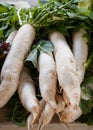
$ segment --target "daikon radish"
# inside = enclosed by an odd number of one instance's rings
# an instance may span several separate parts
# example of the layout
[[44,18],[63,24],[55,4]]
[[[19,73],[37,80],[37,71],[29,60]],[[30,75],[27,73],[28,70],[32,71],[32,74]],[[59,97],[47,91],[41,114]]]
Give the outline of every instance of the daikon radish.
[[[58,114],[61,122],[68,123],[72,123],[73,122],[81,116],[82,112],[82,111],[79,105],[78,105],[75,107],[74,107],[70,104],[67,103],[65,106],[64,110],[60,111]],[[64,94],[63,92],[63,96],[64,100],[63,101],[67,102],[65,101],[69,99],[65,99],[67,98]]]
[[44,127],[49,124],[55,113],[55,109],[53,109],[53,108],[50,104],[46,102],[45,108],[43,110],[40,117],[39,122],[39,126],[38,130],[40,130]]
[[59,115],[60,121],[66,123],[72,123],[73,122],[81,116],[82,112],[79,106],[75,107],[77,108],[75,109],[70,105],[63,110],[65,111],[60,112]]
[[33,129],[33,117],[32,113],[28,116],[27,121],[27,130],[31,130],[32,127]]
[[32,113],[28,116],[27,120],[27,124],[28,130],[32,130],[30,129],[35,127],[33,127],[33,123],[37,121],[39,119],[42,112],[45,106],[45,101],[42,99],[40,102],[40,107],[38,117],[37,116],[36,120],[33,121],[33,117]]
[[[84,36],[88,33],[84,30],[82,29],[80,29],[80,31],[73,33],[73,51],[76,61],[76,67],[78,74],[78,76],[81,84],[82,80],[83,81],[85,73],[85,69],[84,64],[86,63],[88,55],[88,47],[87,45],[88,39]],[[74,109],[70,106],[67,108],[65,108],[65,112],[61,112],[60,116],[60,120],[66,122],[70,123],[71,122],[72,122],[76,119],[81,116],[82,112],[81,108],[79,106],[75,109]]]
[[55,51],[54,49],[54,54],[56,62],[56,67],[58,78],[59,84],[60,86],[63,90],[64,95],[63,97],[66,104],[69,104],[73,106],[73,108],[77,108],[75,107],[79,106],[80,98],[81,93],[79,80],[77,71],[76,70],[76,62],[74,57],[66,41],[64,36],[60,33],[55,31],[56,32],[52,32],[49,36],[50,40],[54,45]]
[[57,106],[56,103],[55,98],[56,92],[57,78],[56,73],[56,69],[55,64],[52,53],[50,52],[51,53],[47,53],[41,52],[39,58],[39,85],[41,93],[43,99],[48,103],[49,103],[55,110]]
[[[12,45],[13,40],[17,32],[17,30],[16,30],[11,33],[10,34],[6,40],[6,43],[10,43],[8,44]],[[1,81],[1,73],[0,75],[0,83]]]
[[6,43],[10,43],[10,45],[11,45],[17,33],[17,30],[16,30],[12,32],[11,32],[7,39],[6,38]]
[[[56,62],[56,67],[58,78],[59,84],[61,88],[63,91],[63,99],[66,104],[66,109],[65,107],[64,111],[60,112],[61,113],[60,116],[60,120],[66,123],[73,122],[73,120],[77,119],[81,114],[81,109],[80,111],[79,105],[81,93],[80,84],[78,74],[76,70],[76,62],[74,57],[64,37],[61,33],[57,32],[52,32],[49,37],[50,37],[51,42],[53,43],[55,48],[54,53],[55,58]],[[80,112],[79,114],[78,110],[79,108]]]
[[88,34],[87,33],[85,30],[81,29],[77,32],[74,32],[73,35],[72,40],[73,38],[73,53],[76,60],[76,68],[78,72],[80,81],[80,83],[83,81],[85,73],[85,68],[84,64],[86,63],[88,55],[88,44],[87,46],[88,39],[84,36]]
[[9,52],[2,68],[1,72],[1,76],[0,93],[0,108],[4,106],[9,100],[15,92],[17,89],[19,78],[21,72],[23,67],[24,59],[28,52],[30,48],[31,44],[32,44],[35,37],[35,31],[33,27],[29,24],[26,24],[22,26],[18,31],[13,41],[13,43]]
[[65,107],[65,104],[63,100],[62,96],[61,96],[57,94],[56,95],[56,100],[57,106],[55,110],[50,104],[46,102],[45,108],[43,110],[40,117],[39,122],[39,130],[43,128],[44,127],[49,124],[53,117],[57,112],[58,116],[60,111],[61,112],[64,111]]
[[[76,68],[77,70],[80,83],[83,81],[85,72],[85,68],[84,65],[87,59],[88,53],[88,48],[87,44],[88,40],[87,39],[84,35],[85,35],[87,34],[85,30],[81,29],[80,30],[79,32],[75,32],[73,35],[73,51],[76,61]],[[71,122],[72,122],[79,117],[80,117],[80,116],[82,113],[82,111],[80,107],[79,106],[75,109],[74,110],[72,106],[67,107],[69,108],[65,108],[65,112],[61,112],[60,118],[62,118],[59,120],[70,123]]]
[[18,89],[19,99],[20,97],[21,102],[25,109],[31,113],[32,115],[31,120],[33,121],[30,123],[33,123],[36,119],[39,113],[39,102],[37,98],[36,99],[35,87],[31,78],[30,73],[28,68],[24,67],[20,76],[19,84]]

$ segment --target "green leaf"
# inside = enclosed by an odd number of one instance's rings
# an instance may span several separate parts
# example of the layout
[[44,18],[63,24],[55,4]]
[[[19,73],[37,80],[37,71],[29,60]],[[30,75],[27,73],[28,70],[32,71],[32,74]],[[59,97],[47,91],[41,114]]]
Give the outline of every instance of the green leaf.
[[86,123],[89,125],[93,125],[93,114],[92,116],[93,113],[90,113],[92,114],[88,116],[88,119]]
[[93,99],[93,92],[90,88],[89,86],[85,86],[81,87],[82,92],[81,90],[81,98],[85,100],[88,100]]
[[49,0],[38,0],[38,2],[40,5],[43,4],[47,3]]
[[89,9],[85,8],[82,8],[78,9],[78,12],[83,15],[85,16],[89,16],[91,12],[90,11]]
[[52,43],[49,41],[45,40],[41,40],[35,45],[33,45],[30,53],[27,58],[25,62],[29,61],[27,62],[31,61],[35,68],[39,67],[38,66],[38,57],[40,53],[40,51],[42,51],[46,53],[51,52],[53,52],[54,48]]
[[92,83],[93,85],[93,77],[87,77],[87,79],[86,77],[81,85],[81,91],[82,89],[81,94],[81,98],[85,100],[93,100],[93,91],[90,86],[91,86]]
[[92,108],[93,105],[92,100],[85,100],[81,99],[80,103],[80,107],[82,111],[83,114],[86,114],[90,112]]
[[5,38],[4,35],[5,32],[3,31],[6,30],[8,27],[7,23],[5,26],[4,24],[1,28],[0,26],[0,37]]
[[86,77],[83,82],[82,84],[87,85],[87,86],[91,84],[93,84],[93,76],[89,76],[91,77]]
[[6,32],[5,37],[6,39],[8,37],[10,33],[14,31],[16,29],[13,27],[11,28]]
[[86,63],[84,64],[85,68],[89,68],[89,67],[92,62],[93,58],[93,54],[91,55],[90,55]]
[[6,12],[9,11],[7,7],[2,4],[0,4],[0,13]]
[[78,8],[84,8],[91,9],[92,4],[92,0],[79,0],[78,4]]
[[74,13],[70,12],[72,13],[68,12],[67,11],[67,16],[68,14],[69,18],[75,18],[73,17],[77,16],[77,14],[73,12]]
[[26,121],[23,113],[24,112],[18,111],[17,110],[12,118],[13,123],[19,126],[25,126],[26,125]]
[[7,29],[8,25],[7,23],[5,26],[4,24],[1,28],[0,26],[0,31],[6,29]]
[[53,52],[54,51],[54,47],[52,43],[51,42],[46,40],[42,40],[41,42],[40,40],[40,48],[43,52],[48,53],[49,52]]
[[92,21],[93,19],[93,12],[90,12],[89,17]]
[[0,38],[4,37],[3,32],[3,30],[0,30]]
[[84,123],[89,125],[93,125],[93,115],[92,117],[93,113],[93,108],[90,113],[89,111],[89,113],[85,115],[83,114],[79,117],[77,121],[81,123]]
[[38,66],[38,59],[39,51],[36,49],[38,48],[34,49],[30,52],[30,53],[25,61],[26,62],[30,62],[28,61],[32,62],[32,63],[36,69]]

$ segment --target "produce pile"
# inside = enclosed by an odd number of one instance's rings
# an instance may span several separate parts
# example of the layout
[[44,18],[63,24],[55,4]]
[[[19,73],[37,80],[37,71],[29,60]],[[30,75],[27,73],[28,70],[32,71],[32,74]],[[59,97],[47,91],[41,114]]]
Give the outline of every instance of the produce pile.
[[6,105],[11,109],[7,116],[8,120],[12,121],[18,125],[24,125],[27,119],[28,130],[31,128],[36,121],[39,121],[38,129],[41,129],[49,123],[55,114],[57,114],[61,123],[71,123],[77,121],[91,125],[93,125],[93,48],[92,44],[93,40],[92,36],[93,34],[93,0],[38,0],[39,5],[35,7],[31,8],[24,8],[16,9],[15,6],[5,3],[0,4],[0,108]]

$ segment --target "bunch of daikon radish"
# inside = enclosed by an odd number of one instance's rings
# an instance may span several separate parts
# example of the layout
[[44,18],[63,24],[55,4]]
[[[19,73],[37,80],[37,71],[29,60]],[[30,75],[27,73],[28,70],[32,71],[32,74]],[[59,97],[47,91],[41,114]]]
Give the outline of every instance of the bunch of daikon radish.
[[[29,24],[25,24],[16,31],[15,31],[11,33],[6,41],[7,42],[11,44],[11,48],[6,58],[3,66],[1,71],[0,84],[0,108],[2,108],[10,99],[14,94],[17,89],[18,91],[19,97],[21,102],[24,107],[30,114],[27,120],[28,128],[28,130],[30,130],[31,126],[33,126],[33,123],[38,120],[39,124],[38,128],[39,130],[41,129],[49,123],[53,117],[55,113],[59,116],[60,121],[64,123],[70,123],[76,120],[82,113],[81,108],[80,110],[79,104],[81,96],[81,92],[80,85],[84,78],[85,70],[85,69],[84,65],[87,59],[88,53],[88,48],[87,43],[88,41],[84,34],[88,33],[85,30],[81,29],[77,32],[74,32],[72,37],[73,41],[73,49],[71,50],[64,36],[60,33],[56,31],[50,32],[48,39],[53,43],[54,47],[54,51],[53,53],[49,52],[50,53],[41,52],[39,56],[38,62],[39,78],[39,86],[42,98],[43,99],[39,101],[36,97],[35,85],[30,74],[29,68],[27,68],[24,64],[25,59],[27,56],[34,40],[35,38],[35,29]],[[59,83],[61,94],[60,96],[57,92],[57,82]]]

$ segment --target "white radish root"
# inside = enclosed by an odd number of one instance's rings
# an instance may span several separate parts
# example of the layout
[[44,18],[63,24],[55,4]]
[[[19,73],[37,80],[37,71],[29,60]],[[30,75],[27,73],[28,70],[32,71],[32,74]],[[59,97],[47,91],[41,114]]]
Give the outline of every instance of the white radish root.
[[[6,43],[10,43],[8,44],[12,45],[12,43],[17,32],[17,30],[16,30],[11,33],[10,34],[6,40]],[[1,73],[0,75],[0,83],[1,81]]]
[[53,108],[50,104],[46,102],[45,108],[43,110],[40,117],[39,122],[39,126],[38,130],[40,130],[44,127],[49,124],[55,113],[55,109],[53,109]]
[[10,50],[7,56],[1,71],[1,76],[0,93],[0,108],[4,106],[9,100],[13,95],[17,89],[18,85],[19,77],[23,67],[24,61],[25,56],[26,56],[35,37],[35,31],[33,27],[29,24],[26,24],[22,26],[18,31],[14,39]]
[[41,52],[39,58],[39,85],[42,98],[48,103],[49,103],[55,110],[57,106],[56,103],[55,98],[56,92],[57,78],[56,73],[56,69],[55,64],[52,53],[47,53]]
[[80,101],[80,93],[81,95],[80,85],[77,72],[76,71],[76,63],[73,55],[64,37],[61,33],[57,32],[52,32],[50,35],[50,40],[54,45],[55,51],[54,49],[54,54],[56,62],[56,67],[58,78],[59,84],[63,90],[64,96],[65,94],[65,99],[64,99],[67,104],[71,104],[74,107],[78,106]]
[[33,116],[34,115],[30,114],[27,119],[27,130],[31,130],[32,127],[33,129]]
[[70,105],[63,110],[65,111],[60,112],[59,115],[60,121],[66,123],[72,123],[73,122],[81,116],[82,112],[79,106],[78,105],[76,109],[75,109]]
[[10,43],[11,46],[12,44],[14,39],[17,33],[17,30],[16,30],[12,32],[11,32],[7,39],[6,38],[6,43]]
[[53,109],[53,108],[50,104],[46,102],[45,108],[43,110],[40,117],[39,122],[39,130],[43,128],[44,127],[49,124],[55,114],[55,113],[60,114],[58,113],[64,111],[65,105],[64,101],[63,100],[62,96],[61,96],[57,94],[56,95],[56,99],[57,105],[56,109]]
[[85,73],[85,68],[84,64],[86,63],[88,55],[88,45],[87,44],[88,40],[85,36],[87,33],[85,30],[81,29],[77,32],[74,32],[73,35],[72,39],[73,37],[73,53],[76,60],[76,69],[77,69],[80,81],[80,83],[83,81]]
[[39,102],[37,98],[36,99],[35,87],[31,78],[30,73],[28,68],[24,67],[20,77],[18,89],[18,93],[22,104],[27,111],[29,111],[32,115],[28,118],[31,118],[28,120],[31,120],[31,124],[33,124],[33,123],[36,119],[38,117],[39,111]]
[[[86,34],[86,31],[82,29],[80,29],[80,31],[74,33],[73,36],[73,51],[76,61],[76,68],[77,70],[80,83],[83,81],[85,73],[85,69],[84,65],[87,59],[88,53],[88,48],[87,43],[88,41],[86,37],[83,36]],[[75,109],[74,109],[70,106],[67,108],[66,108],[65,112],[60,115],[62,122],[64,119],[64,122],[69,122],[69,123],[75,120],[76,119],[81,116],[82,112],[81,108],[79,106]],[[71,113],[69,112],[70,110],[71,112]],[[68,115],[68,120],[67,118]]]
[[63,99],[66,104],[66,108],[62,112],[62,114],[59,114],[60,118],[60,120],[66,123],[72,122],[73,120],[72,115],[74,118],[74,120],[78,118],[79,115],[75,114],[78,113],[79,104],[80,100],[81,92],[79,79],[78,74],[76,70],[76,62],[74,57],[66,41],[64,36],[61,33],[57,32],[52,32],[49,36],[50,40],[54,45],[55,51],[54,49],[54,54],[56,62],[56,67],[58,78],[59,84],[63,91]]
[[[33,116],[32,116],[32,113],[28,116],[28,118],[27,118],[27,127],[28,127],[28,130],[31,130],[31,128],[35,128],[33,127],[33,124],[35,122],[40,118],[40,116],[45,106],[45,101],[42,99],[39,104],[40,104],[39,114],[38,114],[38,117],[36,118],[36,120],[34,120],[34,122],[33,122]],[[33,122],[33,123],[32,122]]]
[[[79,77],[78,75],[81,84],[82,80],[83,82],[85,72],[85,68],[84,65],[87,59],[88,53],[88,48],[87,43],[88,41],[86,37],[83,36],[86,34],[86,31],[82,29],[81,28],[79,32],[75,32],[73,35],[73,51],[76,61],[76,67]],[[60,120],[66,122],[70,123],[74,121],[76,121],[74,120],[81,116],[82,112],[81,108],[79,106],[75,109],[74,110],[72,106],[67,107],[69,108],[65,108],[65,112],[61,112],[60,115]]]

